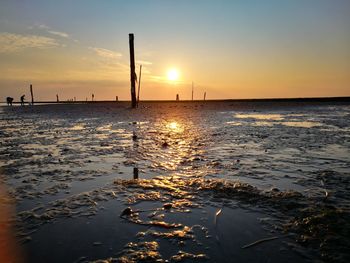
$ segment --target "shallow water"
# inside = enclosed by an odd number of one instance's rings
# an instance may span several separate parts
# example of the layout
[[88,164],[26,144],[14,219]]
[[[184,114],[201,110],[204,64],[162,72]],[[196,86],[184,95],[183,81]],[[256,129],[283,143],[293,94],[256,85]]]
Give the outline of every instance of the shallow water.
[[[334,230],[322,234],[315,233],[305,221],[327,213],[322,224],[332,227],[338,223],[331,215],[341,213],[337,218],[349,218],[350,126],[350,105],[319,105],[285,106],[277,105],[240,107],[228,102],[197,103],[143,103],[139,109],[132,110],[121,104],[46,105],[31,107],[3,107],[0,113],[0,155],[4,182],[11,198],[15,199],[17,236],[27,262],[81,262],[112,258],[138,261],[144,256],[150,260],[231,262],[233,257],[239,262],[289,262],[314,260],[345,261],[350,255],[342,248],[328,240],[344,238]],[[257,240],[269,237],[279,237],[245,249],[241,247]],[[130,205],[133,213],[119,218],[123,210]],[[134,167],[138,167],[140,180],[132,180]],[[168,228],[169,224],[182,224],[174,229]],[[154,251],[147,254],[141,247]],[[171,205],[170,210],[162,206],[167,203]],[[131,242],[140,244],[135,247]]]

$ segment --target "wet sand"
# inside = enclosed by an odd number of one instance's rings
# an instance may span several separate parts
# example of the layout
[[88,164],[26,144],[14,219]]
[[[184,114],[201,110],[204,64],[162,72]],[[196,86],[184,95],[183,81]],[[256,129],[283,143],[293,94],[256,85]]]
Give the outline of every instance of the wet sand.
[[[291,101],[209,102],[148,102],[133,110],[125,103],[56,104],[19,107],[1,107],[0,112],[0,158],[4,183],[11,198],[1,199],[1,205],[13,205],[16,210],[15,216],[0,223],[15,226],[19,246],[27,262],[137,262],[143,260],[154,262],[201,262],[282,262],[305,262],[318,260],[322,262],[345,262],[349,261],[350,229],[349,211],[350,189],[350,106],[348,101]],[[139,180],[133,180],[133,167],[139,168]],[[2,239],[0,245],[7,243]]]

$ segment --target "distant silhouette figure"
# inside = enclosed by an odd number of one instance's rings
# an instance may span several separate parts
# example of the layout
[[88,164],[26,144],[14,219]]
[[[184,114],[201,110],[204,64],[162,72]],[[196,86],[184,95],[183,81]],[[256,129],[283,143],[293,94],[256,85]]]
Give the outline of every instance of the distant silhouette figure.
[[92,101],[94,101],[94,94],[92,94]]
[[23,107],[24,103],[25,95],[23,95],[20,97],[21,104]]
[[6,101],[7,99],[7,104],[8,106],[12,106],[13,98],[11,97],[7,97]]

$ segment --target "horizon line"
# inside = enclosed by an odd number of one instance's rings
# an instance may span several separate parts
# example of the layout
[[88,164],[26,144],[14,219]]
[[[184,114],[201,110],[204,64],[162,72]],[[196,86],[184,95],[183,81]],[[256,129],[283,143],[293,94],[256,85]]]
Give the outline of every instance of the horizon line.
[[[325,101],[350,101],[350,96],[339,96],[333,97],[303,97],[281,98],[258,98],[228,99],[205,99],[207,100],[199,99],[192,100],[190,99],[178,100],[171,99],[173,100],[141,100],[138,102],[175,102],[179,103],[184,102],[217,102],[250,101],[299,101],[297,100],[304,101],[318,101],[316,100]],[[88,103],[114,103],[123,102],[121,103],[131,102],[131,100],[93,100],[95,101],[89,100],[80,100],[72,101],[66,100],[58,101],[44,100],[39,101],[34,101],[34,104],[38,103],[41,104],[68,104],[81,103],[79,104]],[[13,101],[12,103],[16,104],[20,104],[20,101]],[[7,104],[7,101],[0,101],[0,103]],[[30,100],[24,103],[26,104],[30,104]]]

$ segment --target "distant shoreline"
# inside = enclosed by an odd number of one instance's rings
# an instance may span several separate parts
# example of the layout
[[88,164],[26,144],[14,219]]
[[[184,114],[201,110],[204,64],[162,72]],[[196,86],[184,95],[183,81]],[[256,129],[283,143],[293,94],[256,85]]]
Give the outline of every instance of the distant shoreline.
[[[178,100],[180,101],[172,100],[141,100],[140,103],[168,103],[166,102],[172,103],[176,102],[177,103],[206,102],[265,102],[350,102],[350,97],[348,96],[346,97],[317,97],[295,98],[264,98],[242,99],[218,99],[196,100]],[[34,104],[79,104],[100,103],[129,103],[129,100],[121,100],[117,101],[113,100],[105,100],[89,101],[83,100],[85,101],[58,101],[60,102],[54,101],[35,101]],[[13,104],[20,104],[20,101],[14,101]],[[6,101],[2,101],[1,104],[6,104]],[[30,103],[27,100],[25,103],[26,104]]]

